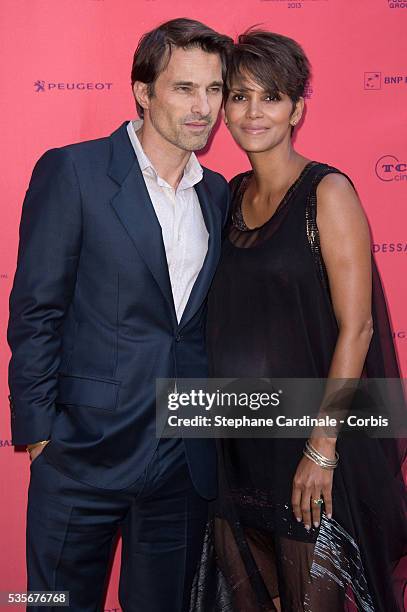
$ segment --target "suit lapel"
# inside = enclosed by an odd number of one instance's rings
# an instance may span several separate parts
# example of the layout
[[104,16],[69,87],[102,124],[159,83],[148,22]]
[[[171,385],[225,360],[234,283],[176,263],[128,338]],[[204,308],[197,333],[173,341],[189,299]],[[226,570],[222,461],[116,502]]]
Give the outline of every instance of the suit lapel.
[[[111,201],[112,206],[138,252],[148,267],[161,290],[170,308],[174,324],[178,326],[161,227],[156,215],[141,171],[127,132],[127,121],[111,135],[111,158],[108,174],[121,187]],[[206,297],[218,262],[220,251],[221,211],[213,202],[206,183],[205,176],[195,187],[209,236],[207,253],[204,262],[193,287],[178,328],[182,329],[196,313]]]
[[156,215],[135,154],[127,133],[127,122],[111,135],[112,153],[109,175],[121,186],[119,190],[110,202],[122,224],[132,240],[136,249],[150,270],[168,303],[176,323],[176,316],[161,228]]
[[206,297],[217,265],[220,253],[221,211],[212,201],[205,179],[205,171],[204,177],[195,187],[200,204],[203,216],[209,236],[208,245],[208,250],[204,262],[193,287],[188,301],[180,321],[179,328],[183,328],[199,309]]

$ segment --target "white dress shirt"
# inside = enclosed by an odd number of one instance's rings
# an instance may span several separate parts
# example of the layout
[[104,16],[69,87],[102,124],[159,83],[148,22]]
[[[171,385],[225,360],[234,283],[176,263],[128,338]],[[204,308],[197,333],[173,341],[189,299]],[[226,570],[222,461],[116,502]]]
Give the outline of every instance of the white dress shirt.
[[127,130],[141,169],[152,204],[161,227],[177,319],[180,321],[194,284],[201,269],[207,253],[208,243],[208,234],[194,185],[202,180],[203,170],[197,159],[196,155],[192,153],[185,167],[183,176],[176,190],[158,175],[151,162],[144,152],[136,133],[143,124],[142,119],[127,123]]

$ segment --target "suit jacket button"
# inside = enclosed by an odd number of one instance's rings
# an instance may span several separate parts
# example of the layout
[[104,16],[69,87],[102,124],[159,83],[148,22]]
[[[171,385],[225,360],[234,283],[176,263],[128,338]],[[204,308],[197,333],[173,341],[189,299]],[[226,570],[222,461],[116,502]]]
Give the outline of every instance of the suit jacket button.
[[179,334],[177,334],[175,338],[176,342],[180,342],[181,340],[181,335]]

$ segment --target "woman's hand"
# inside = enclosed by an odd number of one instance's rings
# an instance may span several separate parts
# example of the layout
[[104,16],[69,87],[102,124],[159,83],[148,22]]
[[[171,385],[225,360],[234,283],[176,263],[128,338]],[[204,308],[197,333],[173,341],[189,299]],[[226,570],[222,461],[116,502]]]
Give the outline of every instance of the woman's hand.
[[[320,523],[321,506],[314,503],[312,499],[318,499],[323,497],[324,501],[325,511],[328,518],[332,518],[332,492],[333,474],[334,470],[323,468],[318,465],[307,457],[303,456],[297,468],[293,481],[292,496],[291,500],[294,514],[299,522],[302,520],[307,531],[311,528],[311,520],[315,527],[318,527]],[[330,458],[334,457],[335,449],[328,452],[318,448],[319,452]],[[316,443],[312,441],[313,446],[317,447]]]

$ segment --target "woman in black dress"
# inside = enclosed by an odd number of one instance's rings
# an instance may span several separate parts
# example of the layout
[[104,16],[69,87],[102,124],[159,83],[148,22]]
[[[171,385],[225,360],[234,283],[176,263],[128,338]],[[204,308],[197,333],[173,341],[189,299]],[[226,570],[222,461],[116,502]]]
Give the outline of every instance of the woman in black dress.
[[[304,111],[304,90],[309,77],[309,64],[301,47],[290,38],[253,29],[240,36],[232,54],[225,111],[228,128],[236,142],[247,152],[252,169],[231,180],[232,206],[220,263],[209,297],[208,344],[213,377],[281,377],[345,379],[364,377],[400,377],[379,277],[371,255],[369,228],[352,181],[336,168],[306,158],[293,150],[292,133]],[[234,610],[241,612],[271,610],[320,612],[354,610],[391,612],[402,609],[402,583],[395,583],[394,570],[404,552],[406,527],[402,504],[405,493],[400,472],[406,441],[372,439],[367,436],[328,438],[310,436],[309,442],[318,455],[303,454],[305,439],[226,439],[219,444],[219,497],[214,508],[215,514],[194,596],[193,610]],[[216,554],[216,569],[211,563],[210,552]],[[340,460],[334,470],[336,451]]]

